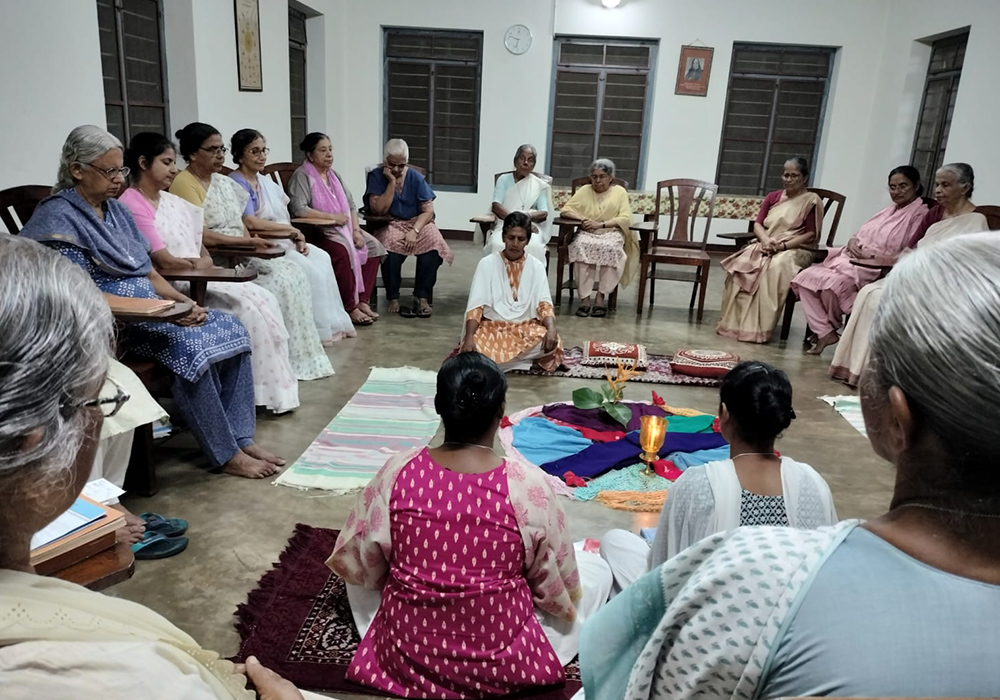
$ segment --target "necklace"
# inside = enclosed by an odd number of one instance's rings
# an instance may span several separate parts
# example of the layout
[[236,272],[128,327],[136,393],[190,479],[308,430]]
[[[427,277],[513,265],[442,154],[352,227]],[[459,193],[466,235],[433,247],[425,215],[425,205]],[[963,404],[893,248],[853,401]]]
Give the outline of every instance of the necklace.
[[730,459],[734,460],[740,457],[749,456],[768,456],[773,457],[777,456],[772,452],[766,453],[761,453],[742,453],[731,457]]
[[449,445],[455,446],[472,447],[488,450],[491,452],[494,452],[493,448],[479,444],[469,443],[451,441],[447,441],[443,443],[442,442],[442,446]]
[[159,196],[155,199],[148,195],[140,186],[136,185],[136,188],[145,199],[149,202],[155,206],[157,206],[159,202]]
[[911,502],[897,506],[897,509],[901,508],[910,507],[924,508],[924,509],[971,517],[1000,518],[1000,513],[978,513],[949,508],[922,503]]

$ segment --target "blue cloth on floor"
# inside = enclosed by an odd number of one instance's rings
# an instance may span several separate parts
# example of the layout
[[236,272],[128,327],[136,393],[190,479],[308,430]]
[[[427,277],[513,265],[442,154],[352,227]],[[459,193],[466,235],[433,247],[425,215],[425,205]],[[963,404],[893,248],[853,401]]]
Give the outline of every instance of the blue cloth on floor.
[[725,460],[729,458],[730,454],[730,449],[727,444],[717,448],[701,450],[693,452],[676,452],[667,455],[667,459],[673,462],[678,469],[683,471],[692,466],[696,466],[715,461]]
[[580,432],[572,428],[557,425],[543,417],[528,417],[512,427],[513,445],[525,458],[534,464],[538,465],[559,460],[569,456],[575,455],[593,444],[591,440],[583,437]]
[[[594,478],[610,470],[635,465],[642,450],[639,444],[639,432],[635,431],[627,434],[623,439],[615,442],[594,444],[576,454],[553,461],[542,463],[541,468],[548,473],[561,477],[567,470],[582,478]],[[718,433],[667,433],[660,454],[669,454],[675,452],[693,452],[726,446],[724,438]]]

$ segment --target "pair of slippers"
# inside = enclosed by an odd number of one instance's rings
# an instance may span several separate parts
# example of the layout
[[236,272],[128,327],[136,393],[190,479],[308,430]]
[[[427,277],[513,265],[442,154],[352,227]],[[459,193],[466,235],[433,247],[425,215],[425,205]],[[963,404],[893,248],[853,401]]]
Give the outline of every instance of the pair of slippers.
[[142,540],[130,546],[136,560],[148,560],[169,558],[185,550],[189,542],[188,538],[182,536],[188,530],[188,522],[182,519],[174,518],[167,518],[155,513],[144,513],[136,517],[144,520],[146,529]]
[[607,309],[603,306],[593,306],[595,307],[581,305],[576,312],[575,316],[582,317],[586,317],[590,316],[595,317],[605,317],[607,314]]
[[399,315],[404,318],[428,318],[432,316],[432,311],[429,309],[425,309],[417,302],[410,307],[401,306],[399,310]]

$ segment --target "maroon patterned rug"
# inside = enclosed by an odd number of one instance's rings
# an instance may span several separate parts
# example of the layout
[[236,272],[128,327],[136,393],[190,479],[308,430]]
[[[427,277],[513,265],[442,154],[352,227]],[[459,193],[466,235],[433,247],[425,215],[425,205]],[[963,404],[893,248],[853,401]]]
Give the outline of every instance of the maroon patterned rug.
[[[298,524],[277,564],[261,578],[256,589],[249,593],[247,602],[238,607],[236,625],[241,641],[239,652],[231,660],[239,662],[254,654],[263,664],[304,689],[331,692],[383,695],[346,679],[347,668],[361,640],[351,614],[344,581],[324,565],[336,542],[338,531]],[[567,682],[564,686],[511,697],[545,700],[569,700],[581,687],[579,669],[575,661],[566,667]]]
[[[629,380],[631,382],[676,385],[717,386],[722,382],[718,379],[689,376],[675,373],[670,366],[671,356],[649,353],[647,357],[647,370]],[[604,379],[608,372],[614,375],[616,368],[593,367],[582,365],[583,351],[582,347],[572,347],[565,350],[564,367],[552,373],[546,373],[539,369],[515,370],[510,374],[519,374],[554,377],[564,377],[586,379]]]

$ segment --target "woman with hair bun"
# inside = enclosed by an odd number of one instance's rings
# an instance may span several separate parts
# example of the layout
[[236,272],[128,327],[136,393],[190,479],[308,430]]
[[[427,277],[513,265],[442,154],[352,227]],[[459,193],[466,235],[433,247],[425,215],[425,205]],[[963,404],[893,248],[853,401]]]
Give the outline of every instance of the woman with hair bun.
[[564,682],[563,666],[576,656],[581,624],[605,602],[611,587],[611,572],[598,555],[575,550],[567,530],[565,515],[541,470],[496,455],[492,446],[505,409],[506,379],[499,367],[486,356],[470,351],[447,360],[438,373],[435,406],[444,423],[445,441],[440,447],[415,449],[390,459],[360,495],[341,532],[327,565],[348,582],[348,598],[362,640],[347,673],[348,679],[385,693],[451,698],[497,696]]
[[792,406],[792,387],[786,374],[777,368],[758,362],[742,362],[727,374],[720,388],[719,424],[721,433],[730,444],[730,459],[688,468],[672,487],[660,516],[656,534],[651,548],[635,534],[622,530],[612,530],[602,539],[601,554],[610,564],[615,577],[616,590],[623,589],[649,569],[658,566],[689,546],[710,535],[742,526],[769,525],[812,529],[836,523],[837,517],[830,490],[824,479],[809,465],[778,456],[774,449],[775,441],[796,416]]

